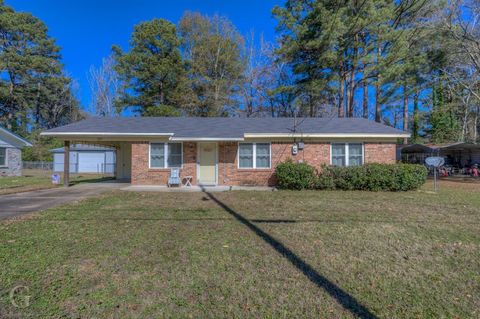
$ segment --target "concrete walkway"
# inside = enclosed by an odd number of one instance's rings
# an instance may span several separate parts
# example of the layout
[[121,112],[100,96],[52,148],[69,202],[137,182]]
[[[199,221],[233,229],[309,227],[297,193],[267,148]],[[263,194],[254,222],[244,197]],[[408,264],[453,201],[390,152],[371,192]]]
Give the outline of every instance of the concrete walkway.
[[0,219],[6,219],[44,210],[50,208],[63,204],[95,196],[110,190],[122,188],[129,184],[110,181],[109,182],[89,183],[84,183],[67,188],[58,188],[34,191],[5,195],[0,195]]
[[204,191],[213,192],[236,191],[236,190],[253,191],[273,191],[277,189],[273,187],[259,186],[202,186],[180,187],[171,187],[156,185],[132,185],[127,187],[121,188],[121,190],[129,191],[142,192],[200,192]]

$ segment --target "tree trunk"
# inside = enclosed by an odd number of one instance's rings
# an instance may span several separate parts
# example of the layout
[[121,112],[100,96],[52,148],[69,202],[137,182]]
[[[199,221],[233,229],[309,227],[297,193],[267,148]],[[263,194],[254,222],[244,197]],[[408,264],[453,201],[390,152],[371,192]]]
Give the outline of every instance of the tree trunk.
[[[405,82],[403,86],[403,130],[406,132],[408,132],[408,123],[409,119],[408,104],[409,100],[408,99],[408,87],[405,80]],[[405,137],[403,141],[403,144],[408,144],[408,138]]]
[[465,142],[468,138],[468,125],[469,105],[469,99],[467,98],[462,98],[462,99],[464,102],[464,110],[462,127],[462,131],[460,139],[460,141]]
[[351,107],[350,102],[351,98],[350,94],[351,94],[350,88],[348,84],[345,85],[346,94],[346,98],[345,102],[346,106],[345,111],[345,117],[351,117]]
[[313,96],[309,96],[309,113],[310,117],[315,117],[316,114],[315,109],[315,104],[313,100],[315,100],[311,97]]
[[366,119],[370,118],[369,117],[368,96],[368,83],[365,78],[363,82],[363,117]]
[[380,101],[381,97],[381,84],[380,61],[382,53],[381,44],[379,39],[377,39],[377,55],[376,68],[377,76],[375,86],[375,121],[379,123],[381,122],[381,105]]
[[353,68],[350,74],[349,84],[348,88],[347,97],[347,107],[348,117],[353,117],[354,113],[353,111],[354,106],[354,102],[355,80],[355,69]]
[[477,106],[477,111],[475,113],[473,127],[473,139],[474,143],[477,143],[478,129],[478,115],[480,111],[480,107]]
[[342,71],[339,77],[339,90],[338,109],[338,117],[344,117],[344,91],[345,79],[345,75]]
[[381,122],[381,106],[380,101],[381,97],[380,74],[377,75],[377,80],[375,84],[375,121],[379,123]]
[[164,95],[163,82],[160,82],[160,88],[159,86],[160,92],[160,105],[164,105]]
[[419,119],[419,104],[418,106],[419,95],[417,86],[415,85],[414,91],[413,104],[413,119],[412,136],[412,140],[413,144],[418,142],[420,126]]

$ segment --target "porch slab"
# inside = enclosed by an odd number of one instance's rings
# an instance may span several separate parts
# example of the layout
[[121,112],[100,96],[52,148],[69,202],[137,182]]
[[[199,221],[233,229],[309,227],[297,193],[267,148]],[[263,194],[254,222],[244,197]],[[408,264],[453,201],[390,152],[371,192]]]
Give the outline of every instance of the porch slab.
[[145,192],[204,192],[214,192],[237,191],[273,191],[278,190],[274,187],[260,186],[199,186],[195,185],[190,187],[170,187],[159,185],[131,185],[120,189],[124,191]]

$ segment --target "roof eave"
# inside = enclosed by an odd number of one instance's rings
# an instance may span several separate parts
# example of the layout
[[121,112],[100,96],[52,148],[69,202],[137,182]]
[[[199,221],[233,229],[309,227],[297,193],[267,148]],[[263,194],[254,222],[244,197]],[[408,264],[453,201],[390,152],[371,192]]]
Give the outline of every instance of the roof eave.
[[19,143],[24,145],[22,146],[31,147],[34,145],[25,139],[7,130],[2,127],[0,127],[0,130],[10,136],[14,139],[21,142]]
[[41,136],[64,137],[170,137],[174,135],[174,133],[126,133],[104,132],[47,132],[49,131],[40,133]]
[[392,133],[390,134],[380,133],[325,133],[245,133],[244,136],[246,138],[408,138],[412,135],[408,133]]
[[202,137],[201,137],[171,137],[170,140],[173,141],[219,141],[244,141],[244,138],[221,137],[208,138]]

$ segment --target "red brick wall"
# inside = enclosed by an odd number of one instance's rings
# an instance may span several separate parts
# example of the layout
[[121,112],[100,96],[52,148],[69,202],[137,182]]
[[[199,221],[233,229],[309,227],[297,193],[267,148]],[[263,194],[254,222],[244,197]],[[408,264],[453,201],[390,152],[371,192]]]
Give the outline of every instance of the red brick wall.
[[396,144],[392,143],[364,143],[364,155],[365,163],[379,163],[392,164],[396,162]]
[[[170,174],[170,168],[149,168],[149,142],[136,142],[132,144],[132,174],[131,183],[137,185],[166,185]],[[183,166],[180,172],[180,177],[189,176],[193,176],[193,184],[196,184],[196,165],[197,147],[195,142],[185,142],[183,145]]]
[[291,153],[292,142],[272,142],[271,148],[272,154],[271,164],[272,168],[268,169],[238,169],[237,154],[238,148],[237,143],[219,143],[218,185],[231,185],[235,186],[242,185],[275,185],[274,171],[277,164],[282,162],[291,157],[295,161],[303,161],[318,168],[324,163],[328,164],[330,160],[330,143],[306,143],[304,150],[300,151],[294,157]]
[[[237,156],[238,146],[237,142],[219,142],[218,147],[218,185],[275,185],[274,171],[277,164],[291,157],[295,162],[304,161],[318,169],[324,164],[330,164],[330,143],[324,142],[313,142],[305,143],[305,148],[293,157],[291,153],[292,142],[272,142],[272,169],[238,169]],[[149,169],[149,142],[137,142],[132,144],[132,184],[143,185],[166,185],[171,169]],[[364,143],[365,153],[365,163],[395,163],[396,155],[396,148],[394,143]],[[183,147],[183,167],[181,171],[181,176],[193,176],[193,184],[196,184],[197,142],[184,142]]]

